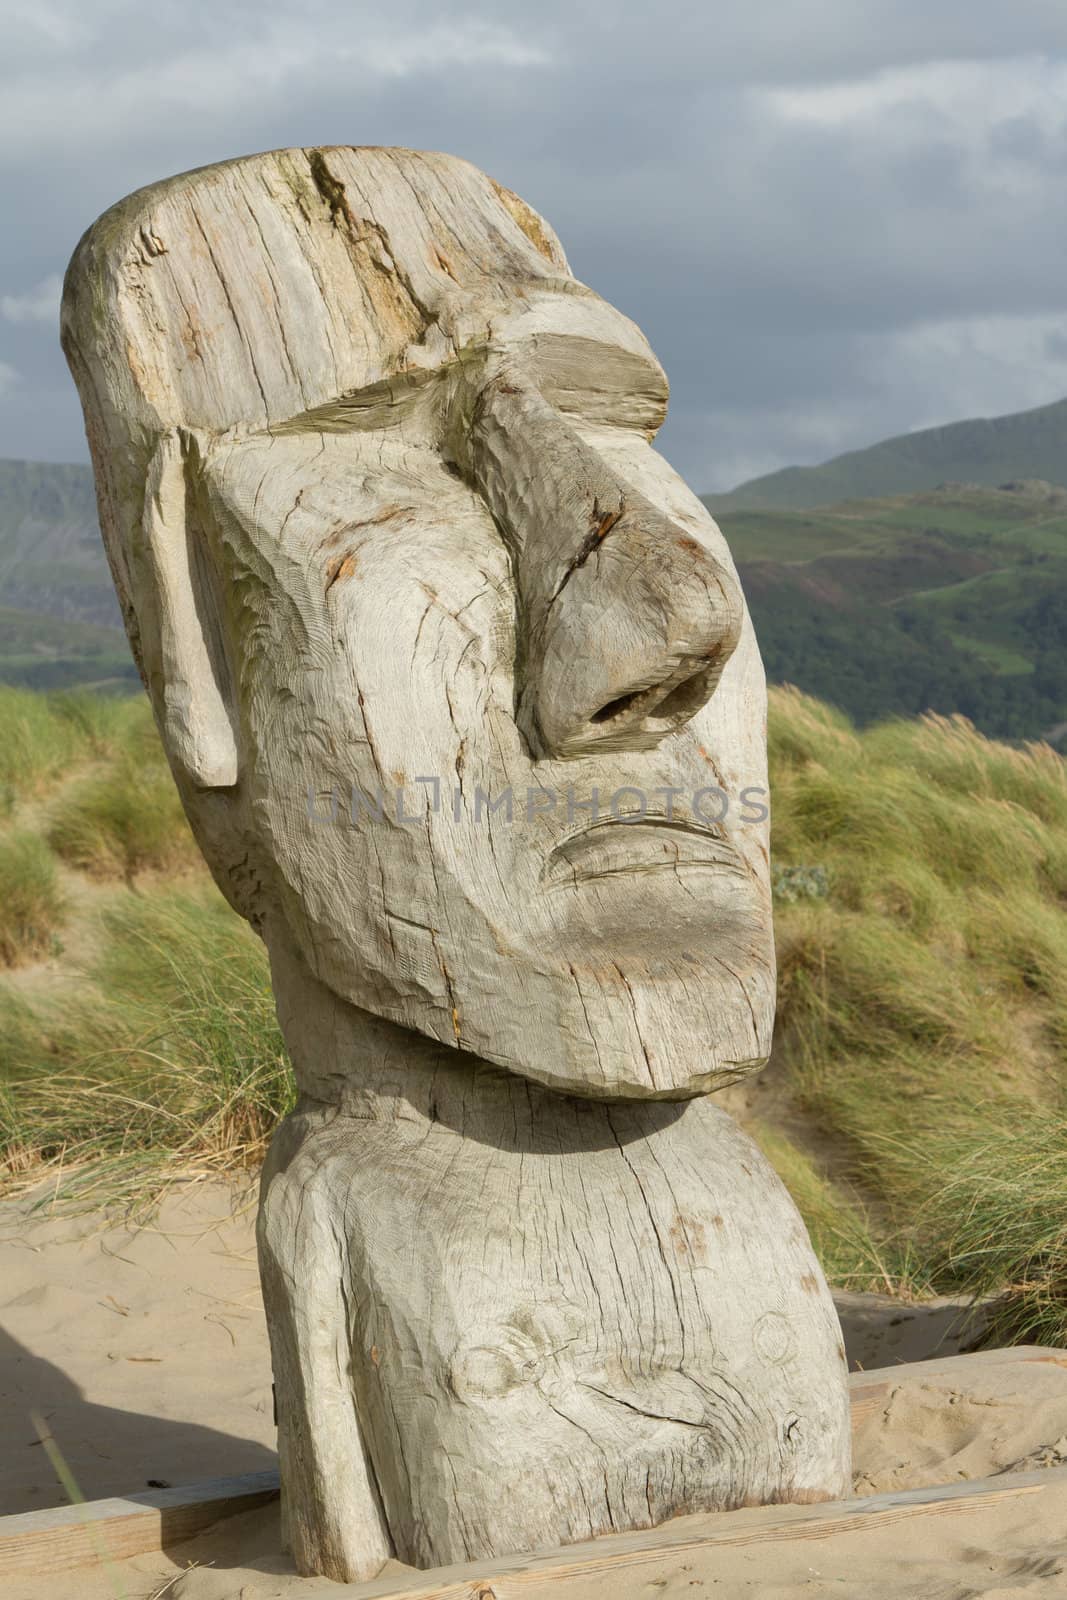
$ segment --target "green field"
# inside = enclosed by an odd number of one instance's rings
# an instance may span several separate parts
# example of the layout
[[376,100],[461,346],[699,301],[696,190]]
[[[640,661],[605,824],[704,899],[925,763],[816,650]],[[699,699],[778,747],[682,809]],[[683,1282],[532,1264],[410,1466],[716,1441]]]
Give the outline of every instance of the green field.
[[140,684],[124,633],[116,628],[49,617],[0,605],[0,682],[39,689],[62,689],[85,685],[128,693]]

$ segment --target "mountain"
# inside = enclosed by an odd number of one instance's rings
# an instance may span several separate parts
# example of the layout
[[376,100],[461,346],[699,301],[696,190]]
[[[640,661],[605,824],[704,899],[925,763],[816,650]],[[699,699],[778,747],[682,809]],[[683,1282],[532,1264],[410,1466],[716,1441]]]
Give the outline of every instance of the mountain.
[[126,641],[98,527],[92,474],[88,466],[0,460],[0,681],[40,688],[67,688],[78,684],[101,683],[133,686],[137,677]]
[[[839,503],[822,509],[718,509],[718,516],[738,563],[771,682],[789,682],[845,710],[861,724],[924,711],[963,712],[983,731],[1003,738],[1062,737],[1067,721],[1067,488],[1015,476],[999,487],[963,484]],[[0,681],[42,688],[90,684],[132,689],[138,682],[118,614],[97,525],[89,467],[0,462]]]
[[102,547],[91,470],[83,465],[0,460],[0,604],[74,621],[114,627],[120,626],[119,612]]
[[712,513],[759,508],[802,510],[849,500],[923,493],[949,481],[991,487],[1012,479],[1040,479],[1057,483],[1067,481],[1067,403],[1067,399],[1043,407],[990,419],[975,419],[901,435],[837,457],[820,466],[786,468],[742,484],[728,493],[703,497]]
[[981,730],[999,737],[1062,739],[1067,727],[1067,490],[1042,481],[1015,480],[998,488],[956,484],[923,493],[853,501],[813,511],[741,510],[719,512],[720,523],[736,558],[770,681],[789,682],[844,709],[860,724],[929,710],[967,715]]

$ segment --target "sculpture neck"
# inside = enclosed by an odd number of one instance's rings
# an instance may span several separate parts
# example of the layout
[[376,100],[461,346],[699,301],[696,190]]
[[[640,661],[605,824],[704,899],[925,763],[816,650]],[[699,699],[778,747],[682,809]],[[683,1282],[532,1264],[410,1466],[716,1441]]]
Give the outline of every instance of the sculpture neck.
[[682,1116],[693,1101],[637,1099],[624,1103],[561,1093],[479,1057],[390,1022],[345,1001],[314,977],[287,937],[268,939],[277,1011],[304,1106],[334,1107],[340,1116],[362,1121],[415,1123],[452,1130],[464,1138],[522,1150],[592,1150],[606,1148],[665,1129]]
[[343,1000],[315,978],[287,940],[269,940],[273,982],[279,1021],[290,1055],[299,1092],[305,1098],[336,1107],[345,1116],[382,1120],[409,1119],[438,1121],[444,1101],[465,1101],[474,1089],[483,1108],[498,1101],[502,1110],[519,1096],[527,1103],[550,1092],[478,1057],[392,1023]]

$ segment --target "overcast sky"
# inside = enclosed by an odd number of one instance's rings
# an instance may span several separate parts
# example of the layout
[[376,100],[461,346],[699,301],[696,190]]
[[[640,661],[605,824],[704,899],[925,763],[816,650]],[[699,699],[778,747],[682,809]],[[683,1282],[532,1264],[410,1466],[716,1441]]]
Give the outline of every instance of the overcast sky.
[[400,144],[461,154],[522,194],[555,224],[577,274],[635,318],[648,334],[672,381],[671,416],[661,440],[667,454],[701,492],[792,462],[813,462],[889,434],[967,416],[1007,412],[1067,396],[1067,15],[1065,0],[581,0],[473,0],[309,0],[286,7],[267,0],[0,0],[0,456],[86,460],[78,405],[56,342],[59,279],[80,232],[115,199],[158,176],[275,145]]

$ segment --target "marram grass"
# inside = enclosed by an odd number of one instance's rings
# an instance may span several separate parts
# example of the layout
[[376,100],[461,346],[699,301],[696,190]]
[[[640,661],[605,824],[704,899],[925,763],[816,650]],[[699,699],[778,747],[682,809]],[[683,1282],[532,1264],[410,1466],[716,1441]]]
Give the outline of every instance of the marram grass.
[[[754,1132],[796,1198],[830,1280],[845,1287],[997,1297],[990,1338],[1067,1344],[1067,763],[1046,747],[1011,748],[980,737],[963,719],[931,717],[856,732],[842,715],[790,689],[771,692],[770,740],[780,1006],[774,1065],[804,1134],[756,1125]],[[0,833],[10,849],[40,809],[40,829],[75,870],[111,880],[103,943],[93,971],[46,1006],[0,983],[0,1186],[11,1192],[41,1185],[74,1200],[151,1203],[170,1180],[254,1166],[293,1093],[261,945],[205,882],[181,894],[157,875],[194,859],[145,702],[111,703],[0,691],[0,792],[19,813]],[[40,838],[33,847],[39,866],[50,858]]]
[[11,813],[18,801],[30,801],[60,783],[85,760],[110,754],[138,731],[151,726],[151,715],[145,699],[118,700],[82,692],[46,695],[0,684],[0,819]]
[[13,967],[46,956],[54,947],[64,908],[54,859],[46,844],[34,832],[9,830],[0,833],[0,967]]
[[793,690],[773,693],[770,737],[775,859],[779,869],[820,867],[829,887],[825,898],[781,899],[776,911],[779,963],[778,1066],[805,1120],[845,1155],[846,1177],[871,1204],[878,1253],[890,1262],[901,1250],[939,1290],[984,1296],[1008,1290],[995,1309],[991,1337],[1032,1337],[1067,1345],[1067,765],[1044,745],[1013,749],[984,738],[960,717],[898,722],[857,734],[841,717]]
[[1020,1343],[1067,1345],[1067,1115],[1047,1113],[1042,1107],[991,1104],[977,1116],[896,1153],[895,1167],[902,1175],[910,1170],[910,1188],[921,1198],[917,1232],[922,1241],[930,1277],[944,1289],[992,1299],[994,1311],[982,1342],[993,1345]]
[[806,1151],[782,1132],[757,1122],[748,1129],[786,1186],[808,1230],[816,1254],[831,1285],[855,1291],[914,1296],[930,1288],[929,1276],[906,1236],[896,1236],[874,1221],[863,1198],[853,1186],[829,1178]]
[[42,824],[52,849],[67,864],[97,879],[121,879],[130,884],[144,872],[166,873],[200,862],[146,699],[104,701],[70,696],[54,698],[60,712],[76,726],[85,741],[86,764],[68,770],[67,779],[44,809]]
[[10,1192],[47,1182],[66,1199],[151,1204],[171,1179],[216,1175],[258,1163],[271,1129],[292,1103],[293,1081],[277,1024],[263,946],[207,885],[197,893],[123,894],[105,915],[105,946],[92,975],[60,1006],[32,1004],[11,988],[0,992],[0,1030],[4,1039],[0,1119],[0,1180]]
[[173,780],[157,745],[148,760],[126,752],[98,770],[88,772],[60,799],[51,816],[47,832],[49,844],[66,863],[96,878],[120,878],[130,884],[144,871],[166,872],[199,862],[200,857],[183,812]]

